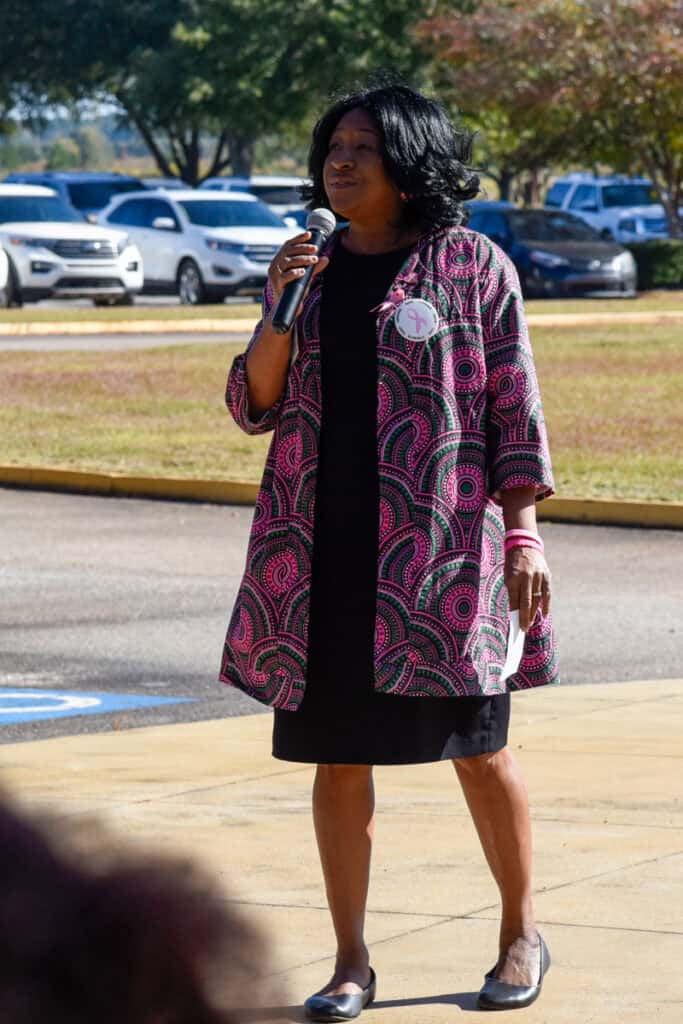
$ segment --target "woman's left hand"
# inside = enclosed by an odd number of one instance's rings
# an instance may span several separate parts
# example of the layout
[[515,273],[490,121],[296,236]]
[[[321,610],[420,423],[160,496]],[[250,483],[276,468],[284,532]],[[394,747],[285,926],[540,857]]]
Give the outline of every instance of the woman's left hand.
[[508,591],[511,610],[519,609],[520,627],[523,631],[527,631],[534,621],[540,605],[544,616],[549,612],[551,596],[551,574],[543,555],[536,548],[514,547],[507,552],[505,560],[504,578]]

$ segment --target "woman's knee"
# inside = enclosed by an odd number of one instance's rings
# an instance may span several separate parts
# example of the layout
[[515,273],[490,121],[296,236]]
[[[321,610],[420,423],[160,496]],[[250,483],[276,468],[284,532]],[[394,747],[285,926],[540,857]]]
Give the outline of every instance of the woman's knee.
[[316,774],[316,782],[336,787],[353,788],[367,786],[372,776],[373,765],[341,764],[318,764]]
[[459,775],[473,779],[483,778],[495,772],[506,769],[509,765],[511,754],[508,747],[504,746],[500,750],[479,755],[451,759]]

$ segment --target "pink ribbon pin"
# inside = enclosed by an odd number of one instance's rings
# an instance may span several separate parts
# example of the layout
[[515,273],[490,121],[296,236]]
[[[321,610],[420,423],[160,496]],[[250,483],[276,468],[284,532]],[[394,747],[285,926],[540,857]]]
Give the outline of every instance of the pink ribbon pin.
[[369,311],[372,312],[384,313],[394,308],[397,303],[402,302],[405,298],[405,293],[404,289],[399,287],[400,288],[393,289],[388,295],[386,300]]

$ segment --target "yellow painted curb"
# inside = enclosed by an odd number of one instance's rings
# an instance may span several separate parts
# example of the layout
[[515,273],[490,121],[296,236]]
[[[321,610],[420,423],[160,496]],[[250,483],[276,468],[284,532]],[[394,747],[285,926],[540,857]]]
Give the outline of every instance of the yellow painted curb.
[[[258,493],[258,484],[238,481],[138,476],[22,466],[0,466],[0,486],[7,486],[122,497],[157,498],[227,504],[254,505]],[[660,503],[629,500],[612,500],[553,497],[538,504],[538,521],[583,523],[683,529],[683,502]]]
[[624,499],[613,500],[595,499],[565,498],[555,496],[538,504],[537,515],[539,521],[549,521],[594,524],[604,524],[683,529],[683,502],[647,502]]
[[185,478],[160,478],[33,467],[0,466],[0,485],[110,496],[129,497],[160,498],[218,503],[254,505],[258,492],[258,485],[248,482],[209,480],[197,480]]

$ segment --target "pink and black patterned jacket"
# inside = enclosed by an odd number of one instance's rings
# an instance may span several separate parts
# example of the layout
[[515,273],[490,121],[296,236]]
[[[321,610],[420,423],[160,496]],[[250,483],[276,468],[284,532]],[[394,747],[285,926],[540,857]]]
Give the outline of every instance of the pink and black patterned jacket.
[[[447,697],[494,694],[559,681],[552,623],[539,613],[527,636],[520,670],[504,683],[499,682],[506,651],[508,602],[503,576],[503,527],[499,501],[501,489],[535,485],[539,499],[554,492],[543,414],[516,271],[504,252],[483,236],[464,228],[451,228],[420,240],[402,266],[377,316],[378,391],[377,433],[380,497],[374,661],[376,690],[397,695]],[[235,358],[228,376],[226,402],[235,420],[247,433],[273,432],[250,535],[245,571],[227,631],[220,678],[266,704],[296,711],[306,686],[307,638],[321,401],[319,324],[324,272],[314,280],[298,322],[286,387],[280,399],[256,421],[249,419],[245,353]],[[394,310],[401,300],[414,297],[428,300],[439,312],[439,328],[427,341],[407,341],[394,326]],[[274,298],[266,289],[263,314],[267,314]],[[334,259],[334,237],[325,251]]]

